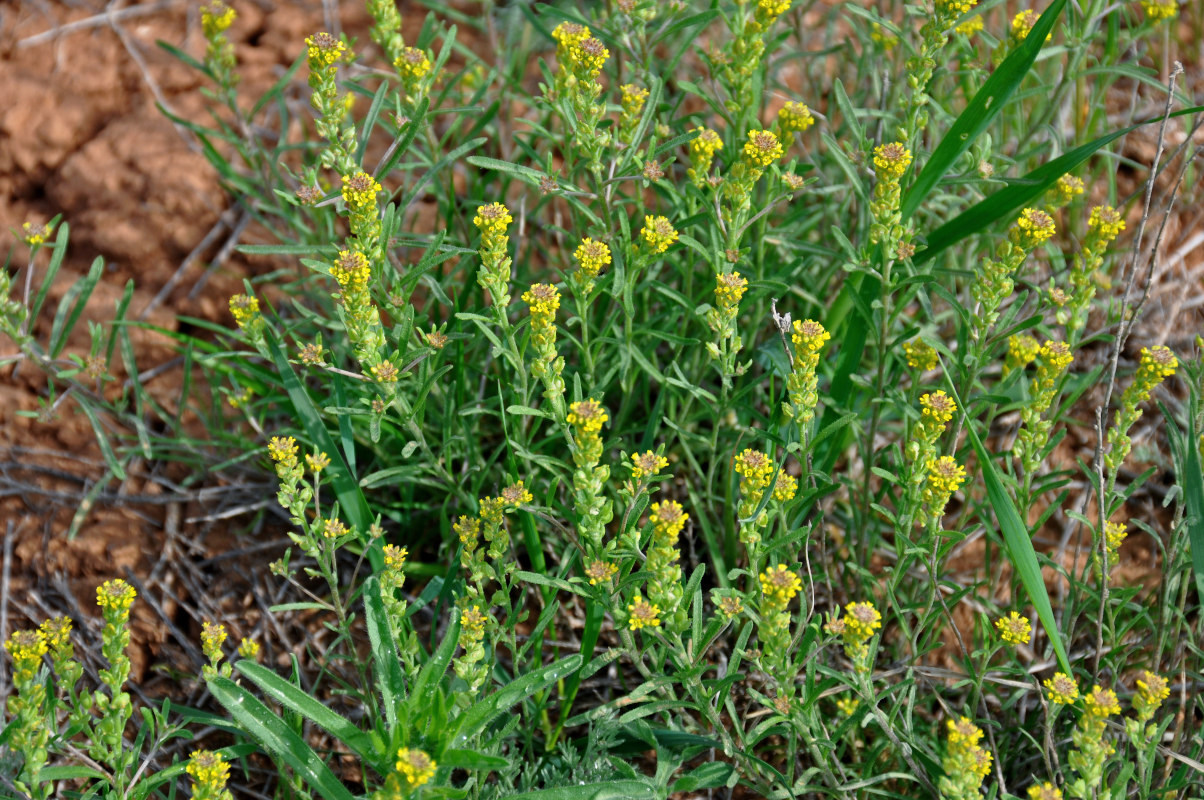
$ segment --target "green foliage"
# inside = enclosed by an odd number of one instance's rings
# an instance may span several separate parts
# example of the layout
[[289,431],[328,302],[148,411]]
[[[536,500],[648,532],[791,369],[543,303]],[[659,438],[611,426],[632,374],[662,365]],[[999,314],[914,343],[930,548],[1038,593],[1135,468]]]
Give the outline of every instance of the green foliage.
[[[1118,194],[1109,145],[1150,121],[1114,128],[1103,111],[1111,90],[1164,91],[1147,65],[1159,13],[1054,1],[1028,30],[992,7],[967,31],[966,4],[791,7],[790,1],[483,5],[476,16],[440,7],[406,40],[390,3],[371,0],[374,46],[317,33],[284,78],[253,104],[240,103],[221,10],[208,9],[204,63],[168,48],[216,81],[212,127],[185,121],[230,192],[278,243],[240,248],[299,266],[253,279],[229,305],[236,325],[176,341],[232,408],[209,408],[207,452],[273,465],[295,550],[271,570],[310,598],[288,608],[318,611],[332,635],[325,652],[295,659],[289,678],[248,658],[203,673],[232,730],[273,759],[281,793],[312,797],[651,798],[744,786],[763,797],[1005,797],[1049,781],[1089,797],[1191,786],[1204,743],[1169,720],[1203,710],[1186,686],[1120,736],[1103,722],[1140,670],[1198,683],[1204,499],[1199,478],[1200,356],[1144,349],[1134,379],[1115,327],[1128,314],[1114,253],[1099,245],[1091,330],[1083,337],[1058,312],[1079,287],[1064,269],[1102,223],[1092,204],[1141,212]],[[146,431],[145,416],[162,413],[135,380],[119,402],[79,387],[86,360],[62,352],[100,270],[61,300],[45,347],[26,334],[67,245],[63,223],[33,303],[5,306],[5,333],[79,399],[115,477],[134,455],[176,457]],[[1069,427],[1094,422],[1090,386],[1109,374],[1096,438],[1123,442],[1159,382],[1190,398],[1168,412],[1176,484],[1162,516],[1135,502],[1153,470],[1135,477],[1099,451],[1074,464],[1057,450]],[[1122,516],[1159,552],[1157,587],[1125,586],[1115,574]],[[121,352],[133,370],[126,297],[112,326],[94,329],[93,360]],[[318,136],[294,119],[285,93],[307,74]],[[1081,696],[1065,709],[1043,687],[1058,666]],[[1058,530],[1083,542],[1078,560],[1063,559],[1050,540]],[[1112,347],[1120,375],[1081,365]],[[116,444],[97,411],[128,423]],[[1022,359],[1021,334],[1047,342]]]

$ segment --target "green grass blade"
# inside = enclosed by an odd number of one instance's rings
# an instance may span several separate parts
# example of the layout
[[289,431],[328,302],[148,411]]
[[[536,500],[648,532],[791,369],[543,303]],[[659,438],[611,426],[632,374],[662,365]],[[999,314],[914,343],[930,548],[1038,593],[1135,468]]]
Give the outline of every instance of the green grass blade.
[[[1200,603],[1204,605],[1204,474],[1202,474],[1199,435],[1189,423],[1187,434],[1181,440],[1181,447],[1183,451],[1179,472],[1184,495],[1184,501],[1186,514],[1185,523],[1187,529],[1193,573]],[[1167,416],[1168,424],[1171,417]]]
[[953,124],[933,152],[908,191],[901,204],[901,212],[904,219],[910,218],[935,187],[939,181],[1001,112],[1029,72],[1045,40],[1065,6],[1067,0],[1055,0],[1042,15],[1020,47],[1016,48],[991,75]]
[[350,721],[272,671],[250,659],[243,658],[235,663],[235,669],[258,687],[267,698],[293,711],[328,732],[364,760],[374,763],[377,754],[370,738]]
[[76,324],[102,275],[104,267],[104,259],[98,256],[92,263],[87,276],[73,284],[60,301],[53,321],[49,344],[49,356],[53,359],[58,357],[66,343],[71,332]]
[[[321,451],[326,453],[332,460],[327,470],[341,509],[347,516],[350,523],[365,535],[373,520],[369,507],[354,477],[345,462],[341,451],[330,437],[320,413],[288,361],[273,330],[265,330],[266,347],[293,407],[296,417],[309,440]],[[374,571],[378,571],[384,566],[379,547],[371,547],[368,552]]]
[[617,780],[576,786],[553,788],[511,795],[511,800],[637,800],[656,798],[658,795],[653,787],[642,782],[630,780]]
[[69,240],[69,223],[63,222],[58,228],[57,236],[53,247],[45,276],[30,308],[29,318],[31,322],[37,319],[52,284],[64,260]]
[[[1162,117],[1156,117],[1118,130],[1080,146],[1038,167],[1021,178],[1008,180],[1010,185],[986,198],[926,236],[927,246],[913,258],[918,266],[960,241],[984,229],[997,220],[1009,217],[1016,211],[1039,197],[1063,175],[1073,169],[1099,150],[1119,138],[1147,124],[1161,121]],[[1204,112],[1204,106],[1197,106],[1171,113],[1170,118]]]
[[[971,424],[964,428],[978,459],[988,498],[1000,527],[1006,547],[1007,557],[1026,592],[1053,647],[1061,670],[1067,674],[1073,674],[1045,585],[1037,555],[1032,543],[1028,529],[1006,489],[992,459]],[[965,407],[946,373],[946,384],[961,409]]]
[[354,800],[352,793],[342,784],[325,763],[301,737],[247,690],[225,677],[217,676],[206,682],[212,694],[248,734],[272,754],[281,760],[326,800]]
[[381,696],[387,726],[391,731],[397,727],[397,707],[404,695],[405,688],[396,647],[388,620],[388,614],[382,601],[379,582],[376,576],[370,576],[365,582],[362,594],[364,600],[365,622],[369,637],[373,662],[373,672],[376,677]]

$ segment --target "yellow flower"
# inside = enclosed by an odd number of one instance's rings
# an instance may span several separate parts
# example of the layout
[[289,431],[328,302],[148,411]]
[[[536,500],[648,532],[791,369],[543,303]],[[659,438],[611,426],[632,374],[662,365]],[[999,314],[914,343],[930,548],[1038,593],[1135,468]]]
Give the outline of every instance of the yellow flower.
[[718,598],[718,607],[721,614],[729,620],[740,614],[743,610],[743,604],[740,597],[732,595],[725,595]]
[[659,615],[662,610],[657,606],[646,602],[640,594],[636,594],[633,602],[627,606],[630,615],[629,622],[629,629],[633,631],[648,627],[659,627],[660,623]]
[[273,437],[268,446],[268,452],[273,461],[289,466],[296,464],[296,456],[298,449],[295,438],[290,436],[288,437]]
[[203,653],[213,664],[222,659],[221,647],[228,635],[223,625],[209,621],[205,621],[202,626],[201,639]]
[[1024,369],[1036,359],[1040,346],[1035,338],[1026,334],[1018,334],[1009,337],[1007,342],[1008,350],[1003,369],[1003,374],[1006,375],[1017,369]]
[[473,220],[474,225],[485,234],[500,234],[504,233],[508,225],[513,222],[513,218],[505,205],[496,202],[479,207],[476,215]]
[[467,545],[476,543],[480,534],[480,519],[476,517],[469,517],[465,515],[461,515],[457,521],[453,523],[453,529],[457,534],[462,544]]
[[1140,721],[1145,722],[1151,719],[1153,715],[1169,695],[1170,691],[1167,680],[1163,677],[1147,670],[1142,672],[1142,677],[1136,681],[1137,692],[1133,700],[1133,707],[1137,714]]
[[881,627],[881,615],[871,602],[851,602],[846,606],[845,625],[845,638],[863,642],[872,637]]
[[396,366],[388,359],[384,359],[379,363],[371,367],[370,372],[374,379],[380,383],[394,383],[399,379],[400,372]]
[[1079,695],[1079,691],[1076,683],[1072,677],[1064,673],[1058,672],[1051,678],[1044,680],[1044,686],[1048,689],[1050,702],[1062,705],[1069,705],[1075,702]]
[[323,469],[331,463],[328,455],[324,452],[318,452],[312,455],[308,454],[304,457],[310,470],[316,475],[320,474]]
[[52,233],[52,226],[48,225],[38,225],[31,222],[24,222],[22,225],[22,241],[29,246],[40,245],[46,242]]
[[501,493],[501,497],[505,504],[513,508],[517,508],[522,505],[533,503],[533,496],[531,492],[524,487],[524,482],[520,480],[515,483],[504,488]]
[[52,650],[59,650],[69,643],[72,629],[72,622],[69,618],[60,616],[48,619],[39,626],[39,630],[44,637],[47,645]]
[[522,295],[522,299],[529,305],[532,320],[531,324],[533,328],[547,328],[554,324],[555,314],[559,307],[559,291],[553,284],[533,284],[530,289]]
[[889,51],[893,50],[899,43],[899,38],[891,31],[878,23],[873,23],[870,32],[870,37],[872,41],[882,46],[884,50]]
[[966,474],[965,468],[957,463],[953,456],[943,456],[930,460],[927,464],[927,476],[925,498],[934,504],[940,512],[950,496],[959,489],[965,480]]
[[937,352],[923,340],[917,339],[903,344],[903,348],[908,366],[925,373],[935,368],[938,362]]
[[1140,362],[1137,374],[1137,380],[1147,382],[1152,386],[1175,374],[1178,364],[1176,357],[1170,349],[1164,346],[1157,346],[1152,348],[1142,348],[1140,356]]
[[920,402],[922,407],[922,414],[925,420],[931,420],[943,426],[951,420],[957,409],[956,403],[942,390],[921,396]]
[[633,117],[640,113],[649,94],[648,90],[632,84],[625,84],[620,87],[621,95],[621,105],[624,113]]
[[671,543],[675,541],[688,520],[689,516],[684,510],[681,504],[672,500],[667,500],[661,503],[653,503],[650,508],[650,521],[654,528],[655,534]]
[[97,590],[97,596],[98,604],[106,615],[113,614],[117,616],[127,616],[130,607],[136,596],[134,588],[121,579],[112,579],[102,584]]
[[595,400],[587,399],[571,405],[566,419],[569,424],[574,426],[582,433],[588,435],[597,434],[601,429],[604,423],[608,421],[608,415],[605,409]]
[[717,274],[715,293],[720,308],[729,309],[736,307],[747,289],[748,282],[738,271],[725,274]]
[[689,142],[691,157],[695,160],[709,165],[715,153],[723,148],[723,143],[717,132],[708,128],[701,127],[692,129],[700,134]]
[[1086,713],[1094,717],[1101,718],[1120,713],[1121,709],[1116,695],[1112,690],[1102,689],[1099,685],[1095,685],[1090,693],[1085,696]]
[[216,752],[205,750],[196,750],[191,753],[189,762],[185,771],[191,776],[197,785],[193,794],[213,798],[221,797],[228,781],[229,765],[225,763],[221,754]]
[[955,31],[959,34],[968,37],[979,31],[983,30],[984,24],[982,15],[974,15],[955,27]]
[[201,7],[202,33],[208,40],[228,29],[236,17],[235,10],[219,0],[214,1]]
[[436,762],[422,750],[405,748],[401,748],[398,752],[396,768],[405,784],[407,789],[412,790],[429,782],[436,772]]
[[237,650],[239,656],[242,658],[256,660],[260,651],[260,647],[258,643],[252,639],[245,638],[241,640]]
[[1045,212],[1037,209],[1025,208],[1009,232],[1009,237],[1013,243],[1025,250],[1030,251],[1043,243],[1053,236],[1056,231],[1054,220]]
[[1063,792],[1048,781],[1042,784],[1033,784],[1028,788],[1027,793],[1030,800],[1063,800]]
[[330,540],[334,540],[346,535],[350,531],[337,517],[333,517],[324,521],[321,526],[324,537]]
[[912,161],[912,155],[910,151],[903,143],[897,142],[879,145],[875,148],[873,162],[878,179],[882,181],[897,182],[904,174]]
[[643,453],[632,453],[631,458],[633,463],[632,472],[632,478],[637,482],[657,475],[661,469],[669,465],[668,459],[650,450]]
[[734,469],[740,475],[752,486],[759,488],[767,486],[774,469],[773,464],[767,455],[762,452],[746,448],[742,453],[735,457]]
[[856,697],[841,697],[836,701],[836,705],[839,712],[846,717],[850,717],[856,712],[858,705],[858,701]]
[[1001,638],[1005,643],[1013,645],[1029,644],[1031,636],[1031,626],[1028,619],[1020,616],[1018,612],[1013,611],[1006,617],[1002,617],[995,621],[995,625],[999,631]]
[[371,176],[362,171],[349,176],[343,176],[342,197],[349,208],[355,210],[367,208],[376,203],[376,195],[382,191],[382,186]]
[[1071,203],[1076,197],[1083,195],[1085,191],[1085,186],[1082,180],[1074,176],[1067,175],[1063,175],[1057,181],[1054,188],[1054,192],[1062,206]]
[[742,151],[745,160],[757,168],[764,169],[782,156],[784,150],[777,137],[773,132],[767,130],[749,131],[748,141],[744,146]]
[[575,66],[581,69],[591,80],[597,77],[610,55],[608,50],[601,41],[592,37],[583,40],[571,50],[571,58]]
[[613,564],[599,560],[594,560],[589,563],[584,570],[591,586],[600,583],[609,581],[618,573],[618,567]]
[[977,4],[977,0],[936,0],[935,7],[937,12],[950,16],[960,16],[966,14]]
[[810,353],[818,353],[826,342],[830,340],[831,336],[821,323],[811,319],[800,321],[795,321],[793,325],[792,341],[797,351],[804,351]]
[[22,678],[33,679],[41,665],[42,659],[48,652],[48,645],[45,635],[39,630],[20,630],[13,632],[5,643],[5,648],[10,654],[13,660],[15,673]]
[[460,620],[462,628],[467,631],[474,637],[478,637],[483,634],[484,628],[487,620],[487,616],[481,612],[479,606],[475,605],[470,609],[461,612]]
[[588,27],[567,21],[561,23],[553,30],[552,35],[560,47],[571,47],[579,44],[591,35],[591,31]]
[[241,294],[230,297],[229,306],[237,324],[244,326],[260,313],[259,304],[257,298]]
[[341,58],[346,49],[346,45],[327,32],[320,32],[304,39],[308,49],[307,57],[311,69],[318,70],[329,67]]
[[432,63],[426,53],[416,48],[406,47],[394,61],[394,66],[403,79],[411,82],[419,80],[427,74],[432,69]]
[[1111,206],[1103,205],[1092,208],[1089,217],[1088,226],[1089,230],[1095,232],[1106,243],[1116,238],[1125,228],[1125,222],[1117,210]]
[[386,569],[393,570],[398,570],[402,569],[408,557],[408,548],[390,544],[384,546],[383,551],[384,562]]
[[1177,0],[1141,0],[1141,6],[1148,20],[1152,22],[1157,22],[1166,19],[1174,18],[1178,13],[1178,5]]
[[785,564],[780,564],[775,567],[767,568],[759,577],[762,592],[769,605],[776,608],[785,608],[801,589],[802,584],[801,579],[797,574],[789,570]]
[[574,253],[574,258],[577,262],[581,271],[591,278],[597,277],[601,270],[612,262],[612,258],[610,248],[605,242],[597,241],[590,238],[584,238]]
[[773,496],[776,501],[783,503],[788,502],[794,498],[797,491],[797,480],[792,476],[784,472],[779,472],[777,480],[774,489]]
[[678,233],[667,218],[663,216],[650,216],[645,219],[645,223],[641,231],[640,236],[653,252],[658,254],[663,253],[678,239]]
[[801,102],[789,101],[778,111],[778,119],[781,129],[785,131],[796,131],[801,132],[805,131],[814,124],[814,117],[808,106]]

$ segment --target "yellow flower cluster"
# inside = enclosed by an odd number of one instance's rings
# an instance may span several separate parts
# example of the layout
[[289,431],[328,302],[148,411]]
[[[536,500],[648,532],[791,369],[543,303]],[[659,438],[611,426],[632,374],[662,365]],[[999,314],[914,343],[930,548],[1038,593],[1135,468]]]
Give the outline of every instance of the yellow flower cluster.
[[106,617],[110,615],[121,617],[128,616],[129,609],[137,595],[134,588],[121,579],[112,579],[102,584],[97,590],[97,601]]
[[202,32],[206,39],[212,38],[225,31],[231,26],[236,17],[235,10],[220,0],[212,0],[214,1],[201,7],[201,14]]
[[231,297],[229,301],[229,308],[237,323],[240,327],[244,327],[260,313],[259,302],[257,298],[242,294],[238,294]]
[[655,535],[667,541],[672,542],[676,540],[688,520],[689,516],[684,510],[681,504],[672,500],[667,500],[661,503],[653,503],[650,508],[650,521],[653,526]]
[[1105,243],[1109,242],[1117,237],[1125,228],[1125,222],[1117,210],[1111,206],[1101,205],[1092,208],[1089,216],[1088,225],[1089,231],[1095,232],[1100,239]]
[[814,354],[819,352],[826,342],[830,340],[831,336],[821,323],[810,319],[795,321],[793,325],[792,341],[797,353],[804,352]]
[[205,621],[202,626],[201,639],[202,651],[211,664],[217,664],[223,657],[221,648],[228,636],[226,629],[223,625],[209,621]]
[[897,182],[906,172],[912,161],[912,155],[910,151],[902,142],[893,142],[877,146],[874,150],[873,163],[879,181]]
[[1036,359],[1040,346],[1036,339],[1026,334],[1018,334],[1009,336],[1007,344],[1007,354],[1003,368],[1004,376],[1017,369],[1024,369]]
[[61,616],[45,620],[39,628],[41,634],[45,637],[46,643],[51,650],[59,650],[69,643],[73,624],[69,618]]
[[1085,696],[1085,708],[1088,715],[1101,719],[1120,713],[1121,709],[1115,692],[1109,689],[1102,689],[1099,685],[1095,685],[1090,693]]
[[610,581],[618,573],[618,567],[611,563],[598,560],[594,560],[587,564],[585,568],[585,573],[591,586]]
[[609,246],[604,242],[594,240],[590,238],[584,238],[573,254],[581,271],[591,278],[596,278],[602,269],[611,263],[612,257]]
[[926,423],[934,426],[938,426],[942,429],[952,418],[957,409],[956,402],[942,390],[922,395],[920,401],[922,408],[922,424]]
[[513,221],[511,214],[505,205],[496,202],[488,204],[479,207],[473,221],[474,225],[486,236],[496,236],[504,234],[507,228]]
[[773,132],[765,130],[749,131],[748,140],[743,147],[742,151],[744,160],[756,169],[764,169],[781,157],[783,153],[783,148],[777,137]]
[[951,495],[958,490],[965,480],[966,474],[965,468],[957,463],[953,456],[942,456],[928,461],[924,500],[928,504],[930,513],[933,518],[941,517]]
[[1059,672],[1043,682],[1049,694],[1049,702],[1059,705],[1069,705],[1074,703],[1080,695],[1077,684],[1072,677],[1064,673]]
[[650,216],[645,218],[645,223],[641,231],[640,236],[652,252],[658,254],[664,253],[671,245],[677,241],[679,235],[667,218],[663,216]]
[[831,619],[825,626],[826,631],[841,638],[845,654],[853,662],[856,672],[867,672],[869,668],[869,642],[881,627],[881,615],[871,602],[850,602],[845,608],[845,616]]
[[520,480],[503,488],[500,497],[504,504],[510,509],[517,509],[523,505],[531,504],[534,498],[532,494],[524,485],[524,481]]
[[397,367],[389,359],[385,359],[370,368],[369,372],[376,381],[383,384],[387,384],[396,382],[400,373]]
[[280,464],[291,467],[296,464],[298,448],[296,441],[292,436],[287,437],[273,437],[268,446],[268,453],[272,460]]
[[558,49],[563,48],[566,52],[572,48],[577,46],[592,34],[588,27],[567,21],[561,23],[553,30],[552,35],[558,45]]
[[735,308],[746,291],[749,283],[739,272],[734,271],[726,274],[716,274],[715,298],[721,309],[728,310]]
[[1025,251],[1031,251],[1052,237],[1056,231],[1055,223],[1051,216],[1045,212],[1037,209],[1025,208],[1009,232],[1010,241]]
[[776,501],[782,503],[788,502],[794,498],[796,494],[798,484],[797,479],[783,471],[780,471],[774,488],[773,496]]
[[15,672],[19,683],[22,678],[31,679],[35,676],[42,663],[42,658],[48,653],[48,643],[44,634],[39,630],[19,630],[10,635],[5,644],[5,648],[13,659]]
[[401,748],[398,752],[396,768],[408,790],[412,790],[429,782],[434,775],[437,767],[436,762],[422,750],[405,748]]
[[1154,714],[1171,693],[1167,680],[1163,677],[1147,670],[1142,672],[1142,677],[1136,681],[1137,691],[1133,699],[1133,707],[1139,723],[1145,723],[1151,720]]
[[1177,0],[1141,0],[1141,6],[1147,19],[1152,22],[1157,22],[1162,20],[1171,19],[1178,15],[1178,5]]
[[802,585],[801,579],[798,574],[788,569],[784,563],[776,566],[767,568],[759,577],[762,592],[768,605],[772,608],[783,610],[801,589]]
[[1012,645],[1029,644],[1031,636],[1031,625],[1028,619],[1021,616],[1017,611],[1012,611],[1008,616],[999,618],[994,623],[1000,634],[1001,639],[1006,643]]
[[556,312],[559,307],[559,290],[552,284],[533,284],[530,289],[522,295],[522,300],[530,305],[531,325],[533,329],[547,328],[554,325]]
[[471,609],[462,611],[460,617],[460,622],[463,630],[475,639],[479,639],[483,634],[487,620],[487,616],[481,612],[479,605],[473,605]]
[[937,352],[923,340],[917,339],[903,344],[903,348],[908,366],[921,372],[926,372],[935,368],[938,362]]
[[1145,387],[1143,391],[1142,400],[1147,399],[1154,386],[1158,385],[1163,379],[1173,376],[1177,370],[1178,364],[1176,357],[1170,349],[1164,346],[1158,346],[1151,348],[1142,348],[1140,356],[1140,360],[1135,382]]
[[320,451],[314,454],[306,454],[305,459],[307,465],[310,470],[315,476],[320,474],[331,462],[329,456],[324,452]]
[[690,141],[689,146],[691,156],[696,165],[701,164],[709,165],[716,152],[723,149],[723,142],[717,132],[709,128],[700,127],[694,129],[699,135]]
[[1033,393],[1032,410],[1042,414],[1052,403],[1057,382],[1073,361],[1073,356],[1067,343],[1048,340],[1041,345],[1037,355],[1038,367],[1036,376],[1032,389]]
[[1066,205],[1073,201],[1076,197],[1083,195],[1085,191],[1085,186],[1082,180],[1074,176],[1064,175],[1057,180],[1053,191],[1059,205]]
[[963,22],[956,25],[955,30],[957,33],[967,37],[971,36],[984,28],[984,23],[982,15],[974,15]]
[[327,539],[332,541],[337,540],[349,533],[349,530],[345,524],[336,517],[331,517],[321,523],[322,534]]
[[634,602],[628,605],[629,619],[629,629],[633,631],[648,627],[659,627],[661,623],[659,617],[661,610],[658,606],[648,603],[638,592],[634,598]]
[[371,276],[371,271],[368,259],[363,253],[353,250],[345,250],[340,252],[332,271],[332,275],[341,287],[349,292],[359,292],[365,289]]
[[[387,570],[402,570],[408,556],[408,548],[390,544],[384,546],[383,551],[384,564]],[[461,517],[461,521],[468,518]]]
[[369,208],[375,204],[377,194],[382,191],[382,186],[371,176],[362,171],[349,176],[343,176],[342,196],[349,209],[353,211]]
[[587,436],[595,436],[600,432],[603,425],[609,419],[606,411],[596,400],[588,399],[570,405],[570,413],[567,416],[567,422],[576,428],[580,434]]
[[632,470],[632,477],[634,481],[639,482],[647,478],[655,477],[661,469],[668,466],[668,459],[650,450],[643,453],[632,453],[631,458],[633,463]]
[[1109,449],[1105,457],[1109,468],[1116,470],[1132,448],[1128,432],[1140,417],[1142,413],[1138,406],[1148,400],[1151,393],[1164,379],[1175,374],[1179,363],[1172,351],[1163,346],[1142,348],[1139,365],[1133,381],[1125,390],[1121,399],[1121,407],[1117,410],[1115,419],[1107,434]]
[[610,55],[608,50],[601,41],[592,37],[583,40],[573,51],[573,63],[582,73],[592,80],[597,78]]
[[406,47],[393,63],[402,79],[408,83],[417,82],[429,73],[432,67],[432,62],[426,53],[418,48]]
[[801,132],[805,131],[814,124],[814,117],[808,106],[801,102],[789,101],[778,111],[778,121],[780,130],[787,132]]
[[1063,792],[1048,781],[1041,784],[1033,784],[1028,788],[1027,793],[1030,800],[1063,800]]
[[620,102],[624,116],[635,117],[639,115],[649,95],[649,90],[632,84],[625,84],[620,87],[621,95]]
[[1017,44],[1025,40],[1035,24],[1038,18],[1037,14],[1031,9],[1025,9],[1014,16],[1010,25],[1010,36],[1013,44]]
[[232,796],[226,787],[229,775],[229,766],[220,753],[206,750],[192,751],[186,771],[195,781],[193,796],[197,800],[226,800]]
[[959,798],[976,797],[983,780],[990,771],[993,756],[979,745],[984,733],[965,716],[955,721],[951,719],[947,722],[948,747],[942,765],[946,776],[938,783],[942,797]]
[[977,0],[936,0],[935,7],[936,11],[944,15],[956,17],[964,14],[968,12],[977,4]]
[[346,50],[346,45],[327,32],[320,32],[304,39],[307,46],[307,57],[310,68],[314,71],[322,70],[335,64],[343,55]]
[[46,242],[52,233],[52,227],[49,225],[37,225],[29,221],[22,223],[22,241],[28,246],[40,245]]
[[743,478],[742,483],[760,489],[766,487],[773,472],[773,464],[765,453],[751,449],[746,449],[736,457],[734,469]]

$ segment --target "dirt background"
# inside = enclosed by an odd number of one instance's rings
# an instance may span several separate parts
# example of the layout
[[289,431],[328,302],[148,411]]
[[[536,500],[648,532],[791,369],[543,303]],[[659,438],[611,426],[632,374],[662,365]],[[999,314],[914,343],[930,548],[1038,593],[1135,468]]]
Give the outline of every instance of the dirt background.
[[[159,105],[186,119],[208,122],[205,79],[155,44],[163,39],[199,59],[204,49],[197,6],[189,2],[31,1],[0,7],[0,252],[8,252],[14,240],[9,229],[62,214],[71,227],[70,252],[46,303],[49,310],[101,255],[106,271],[84,318],[108,320],[127,280],[135,280],[134,313],[167,330],[179,330],[178,314],[227,323],[226,298],[241,290],[242,278],[270,266],[240,258],[232,246],[244,233],[235,208],[190,133],[165,119]],[[274,503],[272,486],[261,474],[238,487],[212,485],[206,494],[181,490],[179,469],[139,462],[124,482],[112,482],[81,512],[81,497],[106,475],[91,425],[70,400],[38,418],[18,413],[40,411],[47,383],[33,364],[0,367],[0,534],[4,537],[2,633],[51,615],[72,615],[84,642],[96,644],[96,632],[77,623],[96,616],[94,587],[115,575],[133,582],[144,602],[136,603],[133,682],[145,699],[186,686],[185,702],[197,702],[201,688],[182,680],[198,669],[199,620],[220,615],[232,625],[232,640],[251,635],[268,646],[268,661],[280,661],[305,645],[304,621],[282,629],[265,610],[282,592],[265,567],[288,543],[281,530],[267,527],[249,548],[239,536],[249,512]],[[330,18],[335,2],[241,2],[229,36],[235,44],[243,98],[258,98],[300,54],[304,37],[315,31],[344,29],[358,38],[369,60],[375,55],[362,2],[338,4],[339,21]],[[1187,195],[1165,231],[1147,316],[1132,341],[1184,348],[1201,326],[1204,208]],[[135,332],[138,364],[154,397],[169,407],[177,401],[184,376],[166,337]],[[1157,579],[1156,557],[1134,537],[1120,568],[1126,581],[1149,582]],[[1141,165],[1154,161],[1153,131],[1127,138],[1122,153]],[[1185,57],[1184,85],[1200,94],[1200,45]],[[406,37],[416,34],[427,11],[402,1]],[[87,355],[89,341],[82,323],[65,352]],[[1085,431],[1066,438],[1067,461],[1093,438]],[[1121,192],[1139,190],[1140,172],[1121,173]],[[44,338],[52,315],[44,311],[34,330]],[[80,534],[69,541],[64,535],[79,514]],[[7,690],[7,664],[0,671],[0,697]],[[12,351],[12,342],[0,338],[0,356]],[[29,252],[18,245],[13,270]],[[117,371],[112,391],[128,376]],[[978,555],[962,554],[969,566]]]

